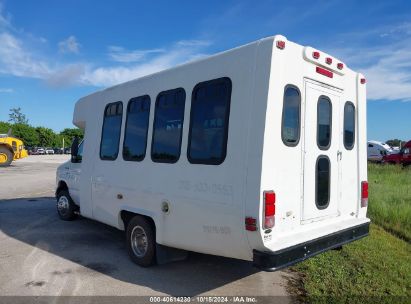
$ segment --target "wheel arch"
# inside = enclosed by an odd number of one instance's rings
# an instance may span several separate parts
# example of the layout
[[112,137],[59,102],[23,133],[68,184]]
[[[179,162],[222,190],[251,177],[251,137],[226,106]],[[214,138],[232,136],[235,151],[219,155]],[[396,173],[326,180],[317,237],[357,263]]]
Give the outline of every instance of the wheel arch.
[[157,237],[157,225],[155,219],[155,218],[152,214],[148,214],[142,211],[137,211],[135,210],[131,211],[127,209],[122,209],[119,213],[119,225],[118,225],[121,230],[126,230],[127,225],[130,220],[134,217],[136,216],[140,216],[145,218],[150,222],[154,229],[156,235]]
[[57,186],[55,193],[56,197],[58,193],[58,192],[62,190],[66,190],[69,191],[68,186],[66,182],[67,181],[61,180],[60,180],[57,185]]

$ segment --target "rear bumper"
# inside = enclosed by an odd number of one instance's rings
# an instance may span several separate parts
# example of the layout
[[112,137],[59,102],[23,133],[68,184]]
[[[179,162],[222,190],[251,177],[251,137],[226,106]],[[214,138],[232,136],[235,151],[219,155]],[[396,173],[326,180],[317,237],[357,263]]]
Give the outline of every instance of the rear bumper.
[[336,248],[353,241],[363,238],[369,234],[369,222],[367,223],[352,227],[306,242],[277,251],[267,252],[263,252],[255,250],[253,252],[253,265],[258,268],[265,271],[275,271],[287,267],[323,252],[324,252],[330,249]]

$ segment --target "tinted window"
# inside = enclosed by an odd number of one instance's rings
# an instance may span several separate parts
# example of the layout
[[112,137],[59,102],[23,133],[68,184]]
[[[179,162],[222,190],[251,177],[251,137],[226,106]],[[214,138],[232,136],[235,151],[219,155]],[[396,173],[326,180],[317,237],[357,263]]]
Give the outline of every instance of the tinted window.
[[164,162],[171,163],[175,162],[179,159],[181,147],[182,127],[183,127],[185,100],[185,90],[180,88],[160,93],[157,98],[156,103],[151,154],[153,161],[158,162]]
[[123,159],[130,161],[140,161],[144,159],[146,153],[147,137],[148,127],[149,123],[150,105],[150,97],[146,95],[145,96],[137,97],[131,99],[128,104],[127,110],[127,114],[125,132],[124,142],[123,147]]
[[353,148],[355,139],[355,109],[354,105],[350,102],[346,102],[346,103],[344,107],[344,145],[346,149],[350,150]]
[[375,147],[371,144],[369,144],[368,147]]
[[331,101],[327,97],[321,96],[318,101],[317,108],[317,144],[320,149],[324,150],[328,149],[331,143],[331,132],[332,112],[332,108]]
[[202,164],[221,164],[224,160],[226,156],[231,94],[231,82],[229,78],[222,78],[201,83],[196,86],[193,91],[192,98],[188,151],[188,158],[191,163]]
[[297,88],[289,86],[285,90],[284,97],[282,119],[282,139],[285,145],[290,146],[295,146],[298,144],[300,136],[300,107],[301,101],[300,94]]
[[316,204],[319,209],[324,209],[328,206],[330,195],[330,163],[328,157],[324,156],[320,156],[317,161],[316,176]]
[[82,161],[83,152],[84,144],[84,140],[79,144],[78,148],[78,152],[77,157],[73,160],[72,158],[72,162],[79,163],[83,162]]
[[123,107],[121,102],[114,103],[108,104],[104,112],[104,118],[100,149],[100,158],[104,160],[115,160],[118,154],[120,137],[121,130],[122,116]]

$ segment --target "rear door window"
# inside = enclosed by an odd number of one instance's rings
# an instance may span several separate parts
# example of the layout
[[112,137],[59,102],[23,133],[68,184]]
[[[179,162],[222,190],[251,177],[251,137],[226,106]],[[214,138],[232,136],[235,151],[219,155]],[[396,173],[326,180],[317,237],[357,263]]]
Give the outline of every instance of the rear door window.
[[324,96],[320,96],[317,106],[317,144],[320,150],[326,150],[330,147],[331,143],[332,118],[332,105],[330,99]]
[[322,155],[317,159],[316,170],[316,204],[318,209],[324,209],[328,206],[330,198],[330,162],[328,156]]

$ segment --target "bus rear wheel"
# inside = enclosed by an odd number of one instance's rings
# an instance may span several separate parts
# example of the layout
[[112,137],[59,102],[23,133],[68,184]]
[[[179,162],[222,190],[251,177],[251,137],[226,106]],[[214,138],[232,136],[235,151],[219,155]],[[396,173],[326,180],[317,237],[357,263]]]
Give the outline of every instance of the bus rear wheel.
[[128,253],[132,261],[140,266],[144,267],[148,267],[154,264],[156,259],[155,250],[155,231],[153,226],[149,220],[144,217],[140,216],[134,216],[130,221],[127,226],[127,230],[126,234],[127,238],[127,245]]
[[5,147],[1,146],[0,147],[0,167],[5,167],[10,165],[13,160],[13,156],[12,152]]

